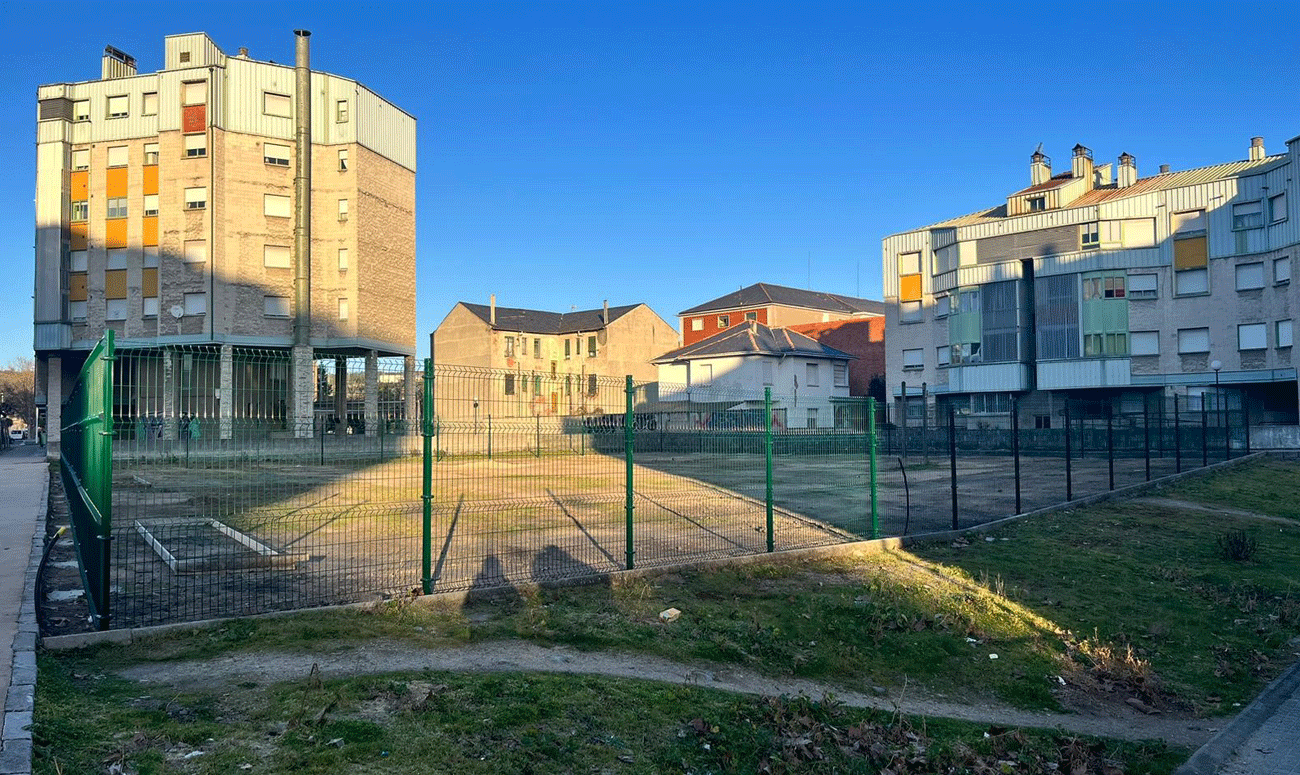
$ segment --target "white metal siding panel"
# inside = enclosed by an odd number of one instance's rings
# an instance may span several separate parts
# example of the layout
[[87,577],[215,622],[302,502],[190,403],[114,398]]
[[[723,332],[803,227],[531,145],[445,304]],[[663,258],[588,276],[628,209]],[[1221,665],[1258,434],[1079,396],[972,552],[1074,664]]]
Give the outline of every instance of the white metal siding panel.
[[1035,260],[1035,276],[1046,276],[1116,269],[1165,266],[1171,264],[1171,253],[1160,247],[1099,251],[1085,251]]
[[157,131],[180,131],[182,127],[182,83],[203,80],[209,81],[208,124],[212,125],[215,120],[219,122],[222,90],[220,83],[225,77],[223,68],[189,68],[182,70],[166,71],[158,74],[159,114],[157,118]]
[[899,253],[921,252],[923,265],[929,266],[931,255],[928,231],[916,231],[891,236],[882,241],[882,292],[886,300],[896,300],[899,293],[898,268],[898,257]]
[[358,85],[354,115],[357,142],[410,170],[416,171],[416,134],[415,119],[397,108],[366,88]]
[[960,286],[971,286],[1007,280],[1020,279],[1022,268],[1019,261],[991,264],[987,264],[961,268],[956,272]]
[[948,368],[949,388],[950,392],[999,392],[1029,390],[1028,367],[1023,363],[996,363],[959,366]]
[[62,271],[63,267],[63,236],[62,225],[68,217],[66,187],[67,183],[66,166],[68,159],[68,146],[62,142],[40,143],[37,148],[36,229],[36,253],[34,313],[36,321],[55,321],[63,319]]
[[[324,73],[312,73],[313,100],[312,109],[313,116],[312,131],[314,143],[327,145],[346,144],[356,142],[357,117],[354,115],[357,103],[358,84],[352,80]],[[336,122],[336,105],[339,100],[347,100],[349,104],[349,121],[342,123]]]
[[[158,77],[155,73],[141,76],[83,83],[69,86],[67,90],[71,100],[90,100],[90,122],[74,122],[73,139],[76,143],[114,141],[152,136],[158,133],[158,116],[143,116],[143,93],[157,91]],[[107,97],[124,95],[128,97],[127,117],[108,119],[106,113]]]
[[233,58],[228,61],[224,107],[225,128],[230,131],[292,141],[295,135],[294,117],[266,116],[263,112],[263,95],[267,92],[289,96],[292,102],[296,93],[294,68]]
[[37,144],[56,142],[74,142],[74,123],[60,120],[38,121],[37,130]]
[[1039,389],[1048,390],[1116,386],[1125,386],[1131,384],[1130,371],[1130,360],[1126,358],[1113,359],[1073,360],[1064,361],[1042,362],[1037,364],[1037,384]]
[[[167,36],[164,43],[165,57],[165,68],[169,70],[199,66],[215,65],[220,66],[224,64],[226,57],[219,47],[204,33],[190,33],[177,35]],[[190,52],[190,62],[180,63],[180,54],[183,50]]]

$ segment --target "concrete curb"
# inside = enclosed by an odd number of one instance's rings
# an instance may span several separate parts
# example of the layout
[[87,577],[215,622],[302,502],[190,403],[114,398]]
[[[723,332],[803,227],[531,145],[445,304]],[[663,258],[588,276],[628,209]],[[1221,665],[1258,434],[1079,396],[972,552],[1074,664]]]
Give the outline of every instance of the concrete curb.
[[29,775],[32,771],[32,731],[34,696],[37,679],[36,645],[40,635],[36,613],[37,575],[44,547],[49,494],[49,468],[44,468],[45,485],[36,516],[36,522],[24,581],[25,591],[19,613],[18,628],[12,646],[12,672],[4,707],[3,722],[0,728],[0,775]]
[[[532,594],[540,590],[614,583],[625,580],[760,563],[809,560],[890,551],[930,542],[950,540],[967,534],[985,532],[1031,517],[1067,510],[1115,499],[1123,499],[1173,482],[1206,474],[1266,456],[1266,451],[1249,455],[1107,492],[956,530],[851,542],[805,548],[719,558],[602,573],[579,577],[541,582],[522,582],[490,588],[452,591],[401,599],[432,606],[456,606],[520,594]],[[239,617],[230,617],[116,630],[100,631],[43,637],[41,645],[50,650],[74,649],[108,643],[127,644],[171,633],[194,632],[218,627],[235,620],[271,619],[310,613],[374,608],[390,603],[391,599],[265,613]]]
[[1225,727],[1192,755],[1187,762],[1174,771],[1174,775],[1215,775],[1245,742],[1293,695],[1300,691],[1300,662],[1297,662],[1271,683]]

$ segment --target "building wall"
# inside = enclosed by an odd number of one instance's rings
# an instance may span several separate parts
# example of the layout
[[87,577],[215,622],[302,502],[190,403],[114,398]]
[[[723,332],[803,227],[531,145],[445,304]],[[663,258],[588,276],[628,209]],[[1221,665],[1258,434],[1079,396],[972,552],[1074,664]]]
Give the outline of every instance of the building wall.
[[788,326],[792,330],[807,335],[825,345],[855,356],[856,360],[849,361],[849,394],[855,396],[867,396],[871,378],[885,375],[885,319],[882,315],[868,318],[853,319],[822,323],[816,323]]
[[[785,423],[792,428],[810,427],[810,418],[815,417],[817,427],[834,427],[833,399],[849,398],[849,384],[834,385],[834,365],[847,363],[842,360],[819,358],[750,355],[692,359],[688,361],[661,364],[658,368],[660,402],[692,402],[704,404],[733,403],[761,409],[766,387],[771,387],[774,410],[784,410]],[[816,365],[818,372],[818,385],[808,385],[808,365]],[[765,362],[770,367],[771,382],[764,367]]]
[[[746,315],[752,313],[758,323],[775,327],[788,327],[797,325],[853,319],[856,315],[775,304],[767,305],[740,307],[729,310],[718,310],[692,315],[679,316],[679,320],[682,330],[682,346],[689,345],[746,322]],[[719,317],[728,317],[728,325],[719,326]],[[695,321],[700,321],[701,329],[695,330]]]

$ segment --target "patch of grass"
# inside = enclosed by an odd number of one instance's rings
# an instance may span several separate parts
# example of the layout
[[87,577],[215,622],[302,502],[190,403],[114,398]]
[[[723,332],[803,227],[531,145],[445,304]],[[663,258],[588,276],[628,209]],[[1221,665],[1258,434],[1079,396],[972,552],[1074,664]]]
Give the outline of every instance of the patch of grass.
[[[1015,761],[1022,771],[1068,771],[1078,761],[1099,770],[1104,762],[1130,773],[1169,773],[1188,753],[1159,744],[1123,744],[953,722],[932,722],[842,707],[831,699],[738,697],[717,691],[622,679],[530,674],[464,675],[437,673],[370,676],[331,681],[306,679],[260,687],[215,687],[206,693],[159,697],[157,688],[79,672],[84,653],[41,656],[42,680],[35,713],[36,773],[100,772],[113,762],[141,775],[182,772],[203,775],[244,771],[289,775],[371,771],[403,775],[428,772],[503,773],[619,772],[632,774],[674,772],[751,773],[755,772],[874,773],[891,763],[906,762],[910,771],[986,771],[996,761]],[[204,707],[194,718],[176,718],[180,708]]]
[[1237,466],[1180,482],[1166,491],[1169,496],[1209,505],[1217,505],[1300,521],[1300,500],[1279,495],[1300,491],[1300,466],[1295,461],[1272,458],[1265,458],[1245,465]]

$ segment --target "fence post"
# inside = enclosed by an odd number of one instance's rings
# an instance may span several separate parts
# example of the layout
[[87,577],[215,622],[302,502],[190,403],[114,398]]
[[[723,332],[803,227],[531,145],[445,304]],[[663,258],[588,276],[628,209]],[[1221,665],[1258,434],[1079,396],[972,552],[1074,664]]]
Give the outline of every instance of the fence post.
[[921,395],[922,405],[922,425],[921,444],[924,457],[924,464],[929,465],[928,430],[928,383],[923,382]]
[[1176,473],[1181,473],[1181,423],[1179,411],[1178,396],[1176,393],[1172,395],[1174,411],[1174,438],[1176,469]]
[[535,437],[536,451],[535,456],[540,458],[541,449],[540,434],[540,414],[535,414],[535,422],[536,426]]
[[1022,514],[1021,470],[1019,426],[1019,415],[1018,396],[1012,395],[1012,439],[1014,466],[1015,494],[1015,514]]
[[1113,404],[1107,403],[1107,438],[1108,460],[1108,482],[1110,491],[1115,490],[1114,471],[1114,454],[1113,421]]
[[100,494],[102,499],[99,505],[101,517],[99,542],[101,554],[100,562],[101,576],[99,580],[102,605],[99,615],[98,628],[107,631],[111,625],[111,587],[112,497],[112,467],[114,387],[115,333],[111,328],[105,332],[106,344],[103,358],[104,364],[102,394],[103,405],[102,409],[103,421],[102,439],[99,445],[101,478],[99,484]]
[[765,458],[765,482],[766,528],[766,544],[768,552],[774,552],[774,521],[773,514],[774,510],[773,495],[773,449],[771,395],[771,386],[764,388]]
[[949,426],[950,485],[951,493],[952,529],[958,530],[958,505],[957,482],[955,424],[955,407],[950,406],[948,422]]
[[487,418],[487,456],[490,461],[492,458],[492,415],[488,413]]
[[424,362],[422,426],[423,443],[422,456],[422,592],[427,595],[432,593],[431,507],[432,497],[433,388],[433,367],[431,358],[426,358]]
[[1145,480],[1149,482],[1151,478],[1151,450],[1149,430],[1149,403],[1144,395],[1143,400],[1144,451],[1145,461]]
[[906,381],[901,381],[901,393],[900,416],[898,425],[900,432],[900,441],[902,457],[906,460],[908,456],[907,451],[907,411],[908,407],[907,398],[907,385]]
[[1223,408],[1222,412],[1225,441],[1225,460],[1231,460],[1230,429],[1230,411],[1227,400],[1227,395],[1225,391],[1220,398],[1223,402]]
[[[322,421],[321,425],[320,438],[319,465],[324,466],[325,460],[325,441],[326,423]],[[187,432],[186,436],[187,440],[186,444],[187,452],[187,466],[188,464],[188,440],[189,436]]]
[[1201,394],[1201,415],[1202,425],[1201,429],[1202,455],[1202,467],[1208,466],[1208,411],[1206,406],[1205,393]]
[[867,402],[867,424],[869,450],[871,513],[871,535],[874,540],[880,538],[878,503],[877,497],[878,487],[878,439],[876,421],[876,403],[874,398],[868,397]]
[[1071,428],[1070,399],[1065,399],[1064,414],[1065,452],[1066,496],[1067,502],[1072,501],[1072,469]]
[[1243,389],[1242,394],[1242,415],[1244,435],[1245,452],[1246,456],[1251,454],[1250,433],[1250,428],[1248,398]]
[[633,394],[633,379],[632,375],[626,375],[625,445],[626,471],[626,495],[625,508],[626,530],[625,548],[626,556],[626,567],[629,571],[634,568],[634,523],[633,519],[634,507],[634,467]]

